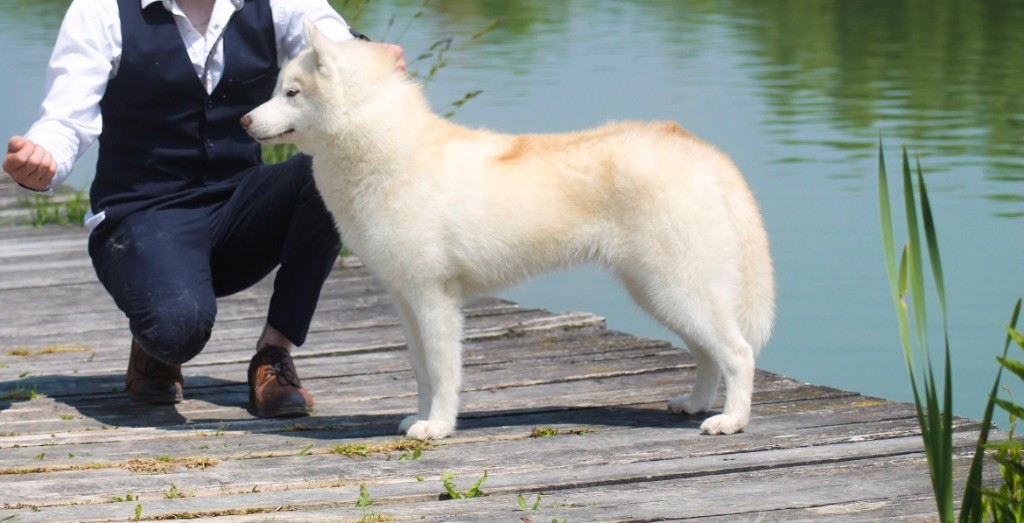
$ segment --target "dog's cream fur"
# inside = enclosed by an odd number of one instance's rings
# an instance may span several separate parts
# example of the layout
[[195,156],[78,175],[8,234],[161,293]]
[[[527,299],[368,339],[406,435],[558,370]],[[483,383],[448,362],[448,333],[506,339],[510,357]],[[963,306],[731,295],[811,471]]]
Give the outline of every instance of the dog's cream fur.
[[673,398],[668,405],[673,412],[692,414],[712,409],[722,377],[726,387],[724,411],[701,424],[703,433],[728,434],[743,430],[749,419],[756,354],[769,338],[773,320],[774,282],[767,238],[757,206],[739,171],[726,155],[672,123],[618,123],[572,134],[511,136],[460,127],[430,112],[419,86],[395,69],[394,59],[373,45],[355,41],[334,44],[310,28],[309,48],[283,69],[275,96],[242,119],[250,134],[264,143],[291,142],[314,157],[314,178],[345,242],[385,284],[402,318],[419,393],[418,413],[399,425],[410,438],[445,438],[455,430],[461,380],[462,302],[466,297],[492,291],[543,271],[589,262],[601,263],[621,279],[639,305],[684,340],[696,359],[698,373],[692,392]]

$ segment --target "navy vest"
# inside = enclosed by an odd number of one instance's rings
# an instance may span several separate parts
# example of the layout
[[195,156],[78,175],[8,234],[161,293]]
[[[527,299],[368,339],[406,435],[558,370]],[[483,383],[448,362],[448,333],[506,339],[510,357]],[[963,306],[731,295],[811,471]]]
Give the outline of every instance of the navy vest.
[[96,173],[90,192],[93,211],[107,213],[104,222],[111,225],[132,212],[157,207],[191,207],[205,204],[213,187],[233,184],[241,171],[261,163],[260,147],[240,126],[238,119],[271,96],[279,68],[272,15],[268,0],[246,0],[243,8],[235,12],[223,33],[224,73],[213,92],[208,95],[191,62],[172,14],[158,1],[142,10],[139,0],[118,0],[122,38],[122,54],[117,75],[109,82],[100,104],[103,122]]

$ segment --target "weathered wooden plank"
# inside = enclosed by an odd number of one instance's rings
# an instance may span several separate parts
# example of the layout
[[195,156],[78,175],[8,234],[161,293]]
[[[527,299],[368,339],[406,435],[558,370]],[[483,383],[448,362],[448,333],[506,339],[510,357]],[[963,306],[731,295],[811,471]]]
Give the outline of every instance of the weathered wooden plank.
[[[649,342],[645,344],[636,343],[634,350],[623,352],[606,350],[587,355],[571,354],[537,355],[526,350],[512,351],[492,359],[482,359],[470,366],[471,378],[467,380],[467,390],[480,389],[496,389],[546,382],[579,380],[580,376],[636,374],[651,370],[660,370],[689,365],[688,360],[678,350],[656,343]],[[304,379],[313,391],[372,391],[376,389],[389,390],[391,381],[399,380],[412,382],[412,375],[404,354],[369,352],[348,355],[352,369],[339,374],[338,370],[324,365],[329,358],[313,358],[306,361]],[[223,393],[214,388],[225,384],[233,389],[243,382],[237,381],[245,375],[247,361],[239,361],[229,365],[209,366],[213,374],[201,376],[188,376],[187,388],[191,399],[206,399],[207,395]],[[61,402],[78,402],[108,398],[74,397],[75,390],[63,384],[68,381],[49,378],[24,381],[26,388],[30,383],[41,393]],[[519,363],[514,358],[517,353],[530,361],[539,357],[546,363],[530,373],[514,372]],[[110,388],[98,388],[110,383],[119,383],[123,378],[110,376],[111,381],[94,383],[92,392],[110,393]],[[20,402],[13,408],[18,411],[32,409],[42,403],[38,400],[33,402]],[[502,372],[509,376],[502,382],[486,378],[488,372]]]
[[[85,283],[43,287],[11,294],[7,302],[18,314],[17,319],[35,319],[30,313],[45,312],[52,318],[58,318],[64,321],[73,321],[78,314],[85,311],[94,311],[99,307],[116,312],[116,308],[94,277],[91,268],[79,271],[83,277],[92,277]],[[328,282],[323,289],[318,310],[352,309],[375,305],[384,305],[389,303],[382,287],[368,275],[357,278],[337,278]],[[269,276],[255,286],[245,291],[217,300],[222,305],[219,318],[247,317],[256,315],[251,309],[259,307],[259,315],[265,315],[266,304],[272,292],[271,285],[274,277]],[[55,302],[63,306],[56,308],[52,307]],[[482,302],[499,301],[491,299]]]
[[[493,493],[482,498],[463,500],[409,502],[382,500],[369,508],[376,514],[401,520],[409,519],[433,521],[623,521],[709,521],[722,522],[751,521],[862,522],[903,521],[928,522],[936,520],[934,502],[928,493],[927,478],[912,473],[921,462],[911,459],[887,462],[890,469],[898,469],[896,480],[880,470],[872,470],[865,474],[847,465],[839,470],[829,465],[787,469],[785,476],[770,488],[773,493],[783,494],[790,485],[816,484],[824,489],[834,489],[838,495],[805,498],[788,502],[786,496],[780,494],[775,502],[762,506],[753,501],[764,496],[757,474],[738,473],[711,477],[647,482],[641,485],[633,483],[546,492],[536,510],[529,507],[537,498],[535,492]],[[274,521],[307,521],[313,511],[293,510],[294,506],[273,514]],[[892,495],[886,487],[899,489],[910,494]],[[527,510],[521,509],[518,500],[519,495],[527,501]],[[215,521],[244,521],[236,516]],[[371,499],[378,488],[370,486]],[[347,514],[351,514],[351,507],[341,507]],[[872,488],[855,488],[866,483]],[[962,466],[966,461],[961,458],[956,462]],[[201,518],[196,521],[214,521]]]
[[[914,467],[907,467],[905,474],[894,474],[895,464],[907,462],[921,464],[919,437],[869,441],[854,445],[834,445],[643,461],[586,461],[559,466],[513,455],[495,462],[492,455],[480,460],[462,459],[450,469],[463,481],[471,481],[489,470],[486,488],[494,496],[502,493],[573,490],[633,483],[653,486],[658,482],[685,479],[714,486],[714,498],[708,497],[703,488],[683,488],[687,496],[673,498],[674,517],[690,515],[722,515],[769,509],[763,505],[750,506],[751,494],[764,487],[766,478],[788,498],[774,503],[787,507],[880,497],[891,488],[922,494],[929,488],[927,479]],[[271,472],[263,468],[272,460],[229,461],[207,469],[142,476],[118,470],[76,472],[77,477],[101,473],[107,492],[122,492],[138,485],[147,485],[141,498],[157,512],[167,510],[154,494],[173,484],[187,493],[195,489],[196,497],[173,502],[172,512],[252,508],[253,504],[271,506],[311,504],[340,506],[339,497],[351,503],[359,496],[357,487],[319,488],[321,482],[341,479],[347,486],[367,482],[384,507],[389,498],[416,501],[415,511],[424,513],[430,505],[421,503],[439,494],[437,470],[428,456],[412,461],[324,460],[304,455],[276,459],[295,462],[296,466],[274,467]],[[52,481],[55,496],[102,501],[108,497],[77,491],[77,482]],[[229,477],[234,484],[253,485],[263,492],[255,501],[251,496],[225,495],[220,486]],[[76,513],[84,520],[100,517],[116,517],[107,504],[76,506]],[[12,493],[31,494],[42,487],[28,476],[12,486]],[[664,509],[664,500],[647,498],[638,500],[634,493],[631,502],[650,505],[641,511],[647,515]],[[732,481],[726,476],[753,473],[759,478],[750,482]],[[966,447],[974,442],[965,435],[956,437],[957,446]],[[878,477],[870,472],[884,469],[885,481],[862,481]],[[602,447],[598,441],[585,449],[588,456]],[[468,499],[456,513],[465,513],[474,502]],[[559,442],[579,441],[582,437],[552,438]],[[620,505],[625,499],[612,499],[609,507]],[[273,485],[286,485],[287,491],[273,490]],[[730,507],[722,507],[721,499],[731,500]],[[849,474],[856,473],[858,481],[851,484]],[[683,499],[690,499],[688,506],[678,506]],[[811,473],[813,480],[801,476],[801,472]],[[579,506],[578,502],[568,498],[565,503]],[[443,506],[448,511],[459,503]],[[428,480],[417,482],[417,475]]]
[[[589,459],[609,452],[617,459],[650,459],[670,451],[681,457],[847,443],[917,435],[916,420],[910,415],[898,419],[876,420],[878,412],[848,411],[845,416],[826,419],[807,417],[776,418],[755,414],[753,428],[744,435],[732,438],[700,438],[691,429],[695,420],[667,414],[657,404],[640,407],[610,407],[565,413],[543,412],[495,418],[477,418],[465,420],[457,437],[439,443],[445,451],[469,460],[474,456],[514,455],[527,452],[536,459],[558,463],[587,450],[592,440],[572,435],[596,433],[592,438],[601,439],[600,453],[588,452]],[[313,419],[269,429],[267,423],[247,424],[252,430],[239,430],[238,425],[218,425],[216,429],[196,427],[194,432],[178,430],[153,431],[143,444],[123,437],[135,435],[132,431],[113,429],[90,441],[41,446],[35,445],[8,449],[1,475],[48,466],[45,454],[58,458],[62,464],[72,460],[63,456],[74,454],[74,463],[81,465],[100,463],[116,466],[130,458],[139,456],[212,457],[221,461],[254,455],[290,455],[307,447],[310,454],[325,453],[332,445],[356,441],[378,444],[390,442],[395,438],[379,435],[394,428],[367,425],[331,426],[323,420]],[[560,438],[570,438],[570,444],[556,447],[545,457],[545,445],[522,445],[534,428],[561,429]],[[960,420],[955,426],[962,431],[976,427],[970,420]],[[20,437],[11,441],[28,442],[28,438]]]
[[[241,435],[307,436],[311,439],[338,438],[361,438],[391,433],[401,415],[388,418],[354,415],[348,419],[335,416],[322,416],[301,420],[257,420],[247,416],[221,419],[214,421],[181,420],[174,409],[153,409],[130,425],[118,427],[103,425],[102,429],[91,427],[74,430],[8,433],[0,439],[0,447],[19,445],[29,451],[29,447],[59,445],[70,453],[81,455],[86,451],[76,451],[71,445],[83,444],[92,449],[105,443],[148,440],[161,449],[172,440],[189,440],[193,437]],[[555,409],[533,409],[509,413],[502,412],[478,413],[460,419],[460,428],[473,431],[476,436],[503,437],[506,431],[549,425],[562,428],[579,425],[623,427],[654,427],[677,428],[682,424],[679,417],[664,414],[664,402],[616,405],[613,396],[604,407],[592,408],[563,407]],[[833,395],[814,400],[796,399],[788,402],[756,403],[753,413],[754,425],[808,427],[838,425],[855,425],[866,420],[902,423],[916,415],[910,406],[854,395]],[[782,434],[779,438],[800,442],[800,436]],[[176,423],[177,430],[166,428],[167,423]]]
[[[119,310],[103,306],[108,300],[105,296],[100,300],[92,300],[88,303],[76,306],[81,309],[73,315],[51,315],[39,310],[37,314],[46,314],[45,319],[51,324],[47,326],[47,336],[61,336],[69,343],[83,343],[96,338],[95,333],[118,334],[122,337],[127,330],[126,320]],[[322,300],[311,329],[315,331],[368,328],[399,325],[398,318],[389,302],[381,297],[372,303],[330,298]],[[218,334],[227,329],[252,329],[258,332],[265,322],[266,312],[266,300],[250,306],[246,304],[231,306],[231,312],[219,315],[214,329]],[[536,316],[543,315],[545,311],[534,309],[525,309],[497,299],[477,303],[465,310],[468,318],[508,313],[516,313]],[[14,315],[0,327],[0,337],[12,340],[24,335],[26,330],[39,323],[41,317],[32,313]],[[33,345],[41,345],[37,340]],[[216,344],[216,338],[211,343]]]
[[[85,229],[79,228],[53,227],[41,227],[43,228],[4,229],[4,234],[0,239],[0,260],[15,257],[30,256],[39,253],[73,252],[82,253],[86,246],[88,235]],[[22,230],[22,234],[17,233]]]
[[[593,327],[581,329],[544,331],[534,335],[483,339],[467,343],[464,359],[467,372],[479,365],[491,365],[521,361],[528,365],[543,365],[542,360],[551,357],[587,359],[597,357],[606,359],[616,357],[635,358],[637,349],[656,348],[688,360],[688,353],[669,347],[664,343],[610,333]],[[93,353],[55,354],[6,359],[10,362],[2,375],[17,375],[27,371],[39,371],[41,365],[63,365],[63,369],[36,376],[29,376],[15,383],[23,388],[36,387],[39,393],[56,398],[72,395],[106,392],[122,383],[127,352],[123,347],[116,356],[98,357]],[[302,349],[295,352],[300,373],[307,380],[335,376],[409,370],[404,344],[400,339],[395,344],[362,350],[358,347]],[[188,389],[215,385],[224,381],[237,381],[245,375],[252,348],[234,348],[218,352],[204,353],[184,367]],[[343,356],[345,360],[337,361],[336,356]]]
[[[545,497],[553,505],[557,504],[558,509],[520,510],[515,496],[508,495],[492,502],[486,508],[478,506],[486,501],[478,500],[466,508],[467,503],[453,503],[443,502],[418,505],[431,515],[397,514],[388,511],[389,507],[372,506],[360,515],[347,508],[348,520],[361,521],[366,514],[370,519],[375,515],[395,520],[482,522],[507,521],[533,522],[564,521],[609,522],[636,521],[756,522],[761,523],[778,521],[820,523],[824,521],[844,523],[851,522],[930,522],[935,520],[934,502],[925,496],[892,496],[882,499],[837,503],[798,509],[784,509],[706,517],[679,517],[675,506],[685,506],[693,500],[671,497],[664,502],[663,515],[640,517],[647,505],[636,501],[637,491],[632,492],[632,499],[625,499],[619,507],[600,507],[588,499],[599,498],[604,492],[586,492],[580,505],[571,505]],[[285,522],[314,522],[323,511],[293,510],[283,507],[279,511],[266,514],[233,516],[227,514],[190,519],[197,523],[255,521],[253,517],[262,517],[264,521]],[[668,486],[671,493],[675,490]]]
[[[166,437],[192,437],[195,431],[263,431],[288,430],[295,425],[288,420],[254,420],[241,404],[234,408],[212,408],[206,411],[195,409],[186,418],[172,408],[156,409],[126,403],[125,408],[119,415],[102,412],[92,417],[90,421],[80,421],[76,430],[59,430],[60,421],[18,422],[7,425],[12,434],[0,441],[0,445],[36,445],[45,446],[76,442],[132,440]],[[382,398],[357,402],[335,402],[333,408],[325,407],[326,412],[302,423],[306,428],[322,427],[324,431],[372,435],[393,434],[398,421],[412,410],[412,389],[406,397]],[[465,395],[471,400],[475,396],[483,396],[495,403],[479,409],[464,411],[461,424],[476,430],[507,425],[516,415],[549,413],[564,423],[572,422],[579,408],[568,402],[547,405],[506,403],[489,391]],[[653,410],[637,410],[639,417],[642,412],[643,421],[635,420],[631,425],[644,426],[669,422],[674,427],[695,428],[702,418],[689,418],[666,414],[663,408],[666,390],[632,398],[636,403],[622,401],[617,404],[593,393],[587,402],[595,406],[624,409],[630,413],[637,408],[632,405],[657,403],[661,406]],[[178,431],[146,428],[146,427],[177,427]],[[559,388],[567,389],[566,384],[558,384]],[[367,404],[376,406],[371,410],[367,409]],[[550,389],[557,386],[547,386],[540,389]]]
[[[576,373],[538,381],[518,384],[511,379],[495,384],[467,378],[467,387],[462,395],[464,416],[472,416],[479,412],[505,412],[534,408],[563,408],[567,406],[602,406],[609,403],[608,392],[616,394],[615,402],[643,403],[666,399],[683,387],[688,376],[692,377],[692,368],[666,369],[657,363],[643,368],[612,371],[581,367]],[[385,378],[362,375],[329,379],[319,382],[310,380],[307,386],[317,398],[318,417],[341,417],[360,416],[367,412],[388,416],[413,411],[415,403],[415,386],[410,372],[404,380],[400,374]],[[241,415],[248,405],[245,384],[240,382],[229,390],[209,391],[202,401],[189,400],[177,406],[177,415],[171,418],[172,422],[221,420]],[[118,403],[124,406],[116,413],[105,410],[109,400],[79,401],[75,408],[90,417],[66,422],[66,426],[133,425],[152,423],[145,415],[156,410],[146,406],[133,404],[125,398],[118,397]],[[56,416],[52,409],[53,402],[36,401],[15,403],[4,415],[6,430],[14,432],[42,432],[53,430]],[[325,384],[338,384],[323,390]]]
[[[542,409],[508,415],[477,416],[461,419],[460,430],[465,437],[471,430],[473,438],[487,437],[506,438],[540,426],[566,429],[583,426],[605,430],[633,428],[680,428],[680,418],[663,412],[664,402],[647,404],[613,405],[597,408],[573,408],[557,411]],[[193,423],[184,428],[191,430],[165,430],[146,431],[148,440],[165,454],[187,455],[185,448],[194,449],[193,437],[205,441],[207,437],[235,437],[236,445],[259,444],[268,439],[278,442],[283,438],[314,441],[325,439],[351,439],[366,435],[380,435],[380,426],[369,424],[332,425],[332,418],[316,418],[286,421],[238,419],[215,423]],[[912,410],[895,408],[892,404],[881,402],[869,407],[862,406],[864,398],[853,396],[830,397],[817,403],[814,416],[806,412],[788,415],[762,415],[759,407],[754,410],[754,433],[761,434],[769,430],[782,431],[804,427],[843,427],[856,437],[859,431],[879,430],[873,427],[887,424],[892,432],[913,419]],[[120,442],[137,440],[142,431],[126,427],[91,432],[77,428],[62,430],[69,436],[79,433],[79,437],[50,438],[48,432],[7,434],[0,442],[10,450],[5,453],[5,466],[33,466],[40,445],[61,447],[54,450],[59,456],[68,453],[83,455],[87,451],[95,460],[125,452]],[[774,437],[792,446],[811,444],[802,434],[784,433]],[[828,416],[816,414],[827,410],[833,413]],[[246,447],[238,452],[249,452],[255,448]],[[106,461],[116,461],[115,457],[108,457]],[[865,431],[862,439],[870,438]],[[862,429],[859,424],[870,424]]]
[[[326,318],[326,314],[315,317],[303,352],[307,353],[321,341],[335,348],[356,345],[363,346],[392,345],[403,342],[404,335],[396,317],[385,314],[360,318],[358,323]],[[539,310],[521,309],[502,314],[467,317],[466,338],[473,339],[507,336],[527,332],[558,328],[576,328],[603,324],[603,318],[589,313],[573,313],[551,314]],[[104,324],[91,327],[81,325],[77,327],[58,324],[33,338],[30,348],[69,344],[98,350],[113,345],[115,351],[127,349],[131,337],[126,326],[120,327]],[[209,348],[203,353],[216,353],[220,345],[235,342],[246,351],[253,346],[264,325],[264,319],[254,319],[220,321],[215,325]],[[24,329],[20,329],[14,336],[23,333]],[[21,346],[12,340],[11,346]]]

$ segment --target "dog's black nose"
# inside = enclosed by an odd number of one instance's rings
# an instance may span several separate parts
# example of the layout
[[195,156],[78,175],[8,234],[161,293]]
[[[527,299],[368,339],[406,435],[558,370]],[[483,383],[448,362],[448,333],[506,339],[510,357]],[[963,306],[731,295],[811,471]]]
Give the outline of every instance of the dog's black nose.
[[240,123],[243,128],[244,129],[248,130],[252,123],[252,118],[247,114],[248,115],[244,115],[240,120]]

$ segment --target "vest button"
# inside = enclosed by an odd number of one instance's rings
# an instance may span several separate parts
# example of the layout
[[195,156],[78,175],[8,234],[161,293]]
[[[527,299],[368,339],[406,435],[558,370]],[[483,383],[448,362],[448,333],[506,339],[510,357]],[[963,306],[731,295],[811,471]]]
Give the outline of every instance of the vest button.
[[212,139],[207,139],[205,143],[206,148],[211,149],[214,147],[214,140]]
[[213,109],[214,105],[214,103],[213,99],[209,99],[206,104],[207,109]]

